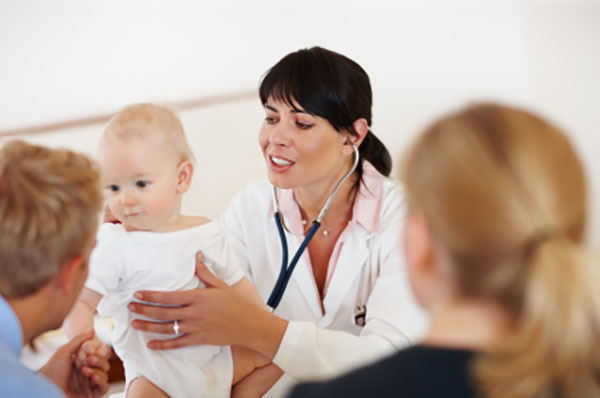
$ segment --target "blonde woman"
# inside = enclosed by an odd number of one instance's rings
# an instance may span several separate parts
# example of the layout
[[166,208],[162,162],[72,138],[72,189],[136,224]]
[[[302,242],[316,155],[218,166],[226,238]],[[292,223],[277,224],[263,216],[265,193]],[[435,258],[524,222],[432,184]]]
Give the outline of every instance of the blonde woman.
[[368,367],[327,383],[303,385],[295,390],[293,397],[381,397],[385,396],[428,397],[549,397],[576,398],[600,396],[600,311],[599,266],[583,248],[586,213],[586,193],[582,166],[569,141],[556,127],[527,111],[491,104],[482,104],[469,107],[435,122],[418,139],[407,156],[403,176],[410,209],[405,232],[405,244],[412,288],[418,299],[431,315],[431,329],[422,343]]

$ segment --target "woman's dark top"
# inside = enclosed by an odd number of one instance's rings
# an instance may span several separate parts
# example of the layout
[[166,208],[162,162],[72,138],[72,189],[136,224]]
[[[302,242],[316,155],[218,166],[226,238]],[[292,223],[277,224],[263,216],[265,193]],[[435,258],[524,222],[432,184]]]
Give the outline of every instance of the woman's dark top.
[[350,398],[392,397],[437,398],[475,398],[475,390],[469,375],[469,364],[474,355],[474,351],[426,346],[414,346],[373,364],[344,375],[330,381],[322,382],[301,384],[295,387],[291,394],[291,398],[333,398],[337,397]]

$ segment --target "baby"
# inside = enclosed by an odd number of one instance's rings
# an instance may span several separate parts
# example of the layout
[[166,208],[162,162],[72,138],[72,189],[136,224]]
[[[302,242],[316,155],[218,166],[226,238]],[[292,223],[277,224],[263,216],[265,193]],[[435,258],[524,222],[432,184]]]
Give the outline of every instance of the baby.
[[[258,305],[264,306],[256,291],[246,279],[226,241],[224,232],[218,223],[199,216],[181,215],[182,196],[190,187],[193,171],[193,157],[179,119],[167,108],[149,104],[137,104],[126,108],[110,120],[100,140],[98,155],[103,174],[102,180],[107,192],[108,208],[120,223],[102,225],[97,234],[97,244],[90,261],[90,275],[75,307],[65,322],[65,330],[70,337],[91,328],[96,307],[101,315],[113,317],[115,325],[111,343],[126,368],[126,397],[229,397],[232,385],[256,368],[268,364],[268,360],[253,351],[208,345],[164,351],[154,351],[147,348],[148,341],[165,336],[135,330],[129,326],[134,316],[126,308],[136,290],[184,290],[198,287],[201,283],[195,276],[195,253],[201,251],[205,262],[216,275]],[[174,335],[178,332],[175,322]]]

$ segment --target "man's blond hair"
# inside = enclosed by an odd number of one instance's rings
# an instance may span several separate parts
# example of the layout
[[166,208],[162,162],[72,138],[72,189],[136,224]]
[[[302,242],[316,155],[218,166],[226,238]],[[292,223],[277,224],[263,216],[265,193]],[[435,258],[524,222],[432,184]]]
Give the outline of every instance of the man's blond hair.
[[59,272],[64,263],[74,256],[86,254],[91,248],[97,228],[103,200],[99,182],[99,172],[96,164],[84,155],[66,149],[54,149],[28,144],[22,141],[9,141],[0,150],[0,294],[7,297],[24,297],[36,292]]

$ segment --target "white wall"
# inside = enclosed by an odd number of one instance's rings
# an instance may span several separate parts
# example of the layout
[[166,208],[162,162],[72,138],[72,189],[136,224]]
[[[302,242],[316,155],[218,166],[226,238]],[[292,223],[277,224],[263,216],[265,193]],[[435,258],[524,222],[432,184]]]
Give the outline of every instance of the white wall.
[[[140,101],[174,101],[256,88],[261,74],[286,53],[302,47],[321,45],[343,53],[358,61],[371,76],[374,92],[374,131],[398,157],[405,145],[431,118],[470,101],[488,99],[517,103],[540,112],[568,130],[585,160],[592,192],[591,242],[600,249],[600,159],[595,152],[600,146],[600,22],[600,0],[558,1],[377,0],[231,1],[142,1],[27,0],[15,1],[1,0],[0,11],[0,130],[113,111],[128,103]],[[217,217],[231,196],[248,180],[265,176],[255,137],[263,117],[259,102],[251,100],[182,112],[182,118],[199,162],[195,183],[184,204],[186,211]],[[102,127],[98,126],[29,137],[32,141],[71,147],[92,153]]]

